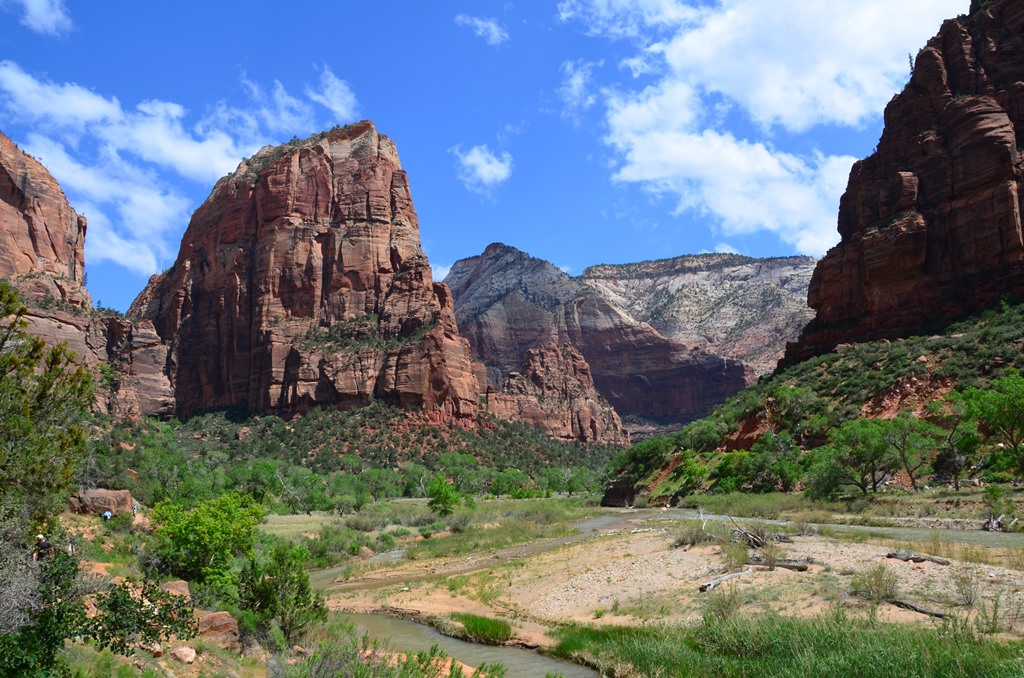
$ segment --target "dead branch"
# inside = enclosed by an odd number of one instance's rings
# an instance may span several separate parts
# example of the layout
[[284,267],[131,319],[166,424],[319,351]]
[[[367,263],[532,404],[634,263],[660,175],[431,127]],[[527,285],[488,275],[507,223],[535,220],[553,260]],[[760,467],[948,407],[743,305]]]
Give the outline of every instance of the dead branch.
[[[804,563],[800,563],[795,561],[777,561],[773,566],[777,568],[782,568],[794,571],[803,572],[808,571],[808,565]],[[767,562],[751,560],[748,560],[745,564],[750,565],[754,565],[766,567],[770,567]]]
[[951,561],[944,558],[911,552],[889,552],[885,558],[896,559],[906,562],[920,563],[926,561],[933,562],[937,564],[946,566],[950,565]]
[[905,601],[893,599],[894,600],[887,600],[888,603],[897,607],[929,616],[941,619],[943,619],[949,616],[947,613],[927,609]]
[[717,586],[724,582],[744,575],[753,573],[753,567],[749,567],[745,570],[732,573],[714,579],[704,584],[700,585],[699,590],[701,592],[705,592],[711,590]]

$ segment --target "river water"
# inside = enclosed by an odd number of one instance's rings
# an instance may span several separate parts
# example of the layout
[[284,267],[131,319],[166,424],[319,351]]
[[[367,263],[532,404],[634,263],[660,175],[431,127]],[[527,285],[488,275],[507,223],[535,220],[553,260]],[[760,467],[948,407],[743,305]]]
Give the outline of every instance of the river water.
[[474,668],[483,663],[501,663],[508,669],[506,678],[531,677],[542,677],[549,673],[562,675],[566,678],[598,678],[598,673],[591,669],[548,657],[535,652],[519,648],[486,646],[444,636],[433,628],[410,621],[369,614],[343,615],[354,623],[360,635],[367,633],[370,638],[388,642],[390,649],[404,653],[412,653],[426,650],[435,644],[451,657]]

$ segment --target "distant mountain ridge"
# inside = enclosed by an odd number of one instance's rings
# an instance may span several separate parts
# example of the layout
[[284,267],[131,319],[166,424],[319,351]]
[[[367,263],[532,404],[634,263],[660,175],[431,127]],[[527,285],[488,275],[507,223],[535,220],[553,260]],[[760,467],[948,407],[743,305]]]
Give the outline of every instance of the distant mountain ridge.
[[737,254],[720,253],[681,256],[669,259],[637,263],[588,267],[580,277],[581,281],[598,289],[637,320],[649,324],[665,337],[718,355],[743,361],[759,376],[774,370],[785,349],[786,342],[794,339],[815,314],[806,304],[807,290],[817,260],[806,256],[755,258]]
[[[576,279],[549,263],[503,244],[494,242],[479,256],[456,261],[444,282],[452,289],[460,332],[469,340],[474,356],[485,362],[491,385],[502,384],[531,348],[550,342],[573,344],[589,363],[596,388],[622,414],[663,421],[685,422],[706,414],[714,406],[747,385],[760,374],[773,367],[788,341],[795,338],[811,312],[798,301],[815,262],[810,258],[754,259],[737,255],[698,255],[637,264],[592,267]],[[749,365],[714,349],[726,345],[737,354],[757,357]],[[742,291],[752,289],[755,302],[748,303]],[[699,317],[701,323],[685,324],[686,317]]]

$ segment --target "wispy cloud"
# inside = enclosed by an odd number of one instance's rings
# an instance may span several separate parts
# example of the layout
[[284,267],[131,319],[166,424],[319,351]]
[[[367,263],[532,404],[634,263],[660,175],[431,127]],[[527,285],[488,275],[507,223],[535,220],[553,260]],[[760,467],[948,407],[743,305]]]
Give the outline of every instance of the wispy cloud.
[[459,165],[459,178],[469,190],[480,193],[487,193],[496,186],[508,180],[511,175],[512,167],[512,157],[508,152],[494,153],[485,144],[475,146],[465,152],[461,151],[461,146],[456,146],[448,150],[457,157]]
[[[676,210],[701,213],[727,237],[768,230],[803,253],[821,255],[836,239],[836,212],[853,157],[818,153],[810,141],[801,152],[788,152],[775,146],[779,128],[797,137],[816,130],[839,127],[859,128],[878,119],[886,102],[908,78],[906,55],[922,46],[945,17],[962,9],[963,0],[904,0],[897,9],[887,0],[865,0],[855,3],[802,2],[799,11],[785,12],[760,0],[722,0],[696,7],[678,0],[565,0],[559,4],[560,19],[580,25],[587,34],[633,43],[637,53],[619,62],[633,77],[627,82],[602,89],[607,129],[605,142],[617,152],[614,179],[637,184],[653,193],[675,197]],[[726,116],[745,119],[746,125],[725,127]]]
[[336,76],[329,67],[325,66],[321,72],[319,83],[319,91],[306,87],[306,96],[313,101],[318,103],[328,109],[335,117],[335,123],[346,123],[355,119],[357,108],[357,101],[354,93],[347,83]]
[[24,12],[21,21],[23,25],[36,32],[53,36],[57,36],[69,32],[73,26],[71,18],[67,11],[63,0],[16,0],[22,7]]
[[77,210],[90,218],[89,261],[111,261],[139,274],[157,273],[176,253],[178,238],[195,206],[186,197],[181,182],[195,182],[207,188],[236,167],[240,160],[262,146],[292,135],[306,136],[330,124],[318,121],[315,104],[321,104],[343,121],[356,107],[355,95],[328,67],[322,68],[317,90],[306,86],[303,97],[292,96],[277,80],[269,90],[243,75],[241,83],[251,102],[243,108],[216,101],[198,121],[181,104],[152,99],[127,108],[115,97],[106,97],[76,83],[56,83],[34,76],[10,60],[0,62],[0,109],[8,119],[29,122],[36,131],[23,140],[26,150],[39,158],[62,185]]
[[432,274],[433,280],[439,282],[444,280],[447,276],[451,269],[451,265],[432,265]]
[[460,14],[455,17],[455,24],[472,28],[476,36],[482,38],[490,45],[496,46],[508,41],[510,36],[505,28],[495,18],[486,18],[474,17],[464,14]]
[[563,80],[558,92],[563,104],[562,117],[577,126],[580,124],[580,113],[592,107],[597,101],[597,96],[592,90],[594,69],[603,66],[603,61],[592,62],[584,60],[562,62],[560,69],[563,76]]

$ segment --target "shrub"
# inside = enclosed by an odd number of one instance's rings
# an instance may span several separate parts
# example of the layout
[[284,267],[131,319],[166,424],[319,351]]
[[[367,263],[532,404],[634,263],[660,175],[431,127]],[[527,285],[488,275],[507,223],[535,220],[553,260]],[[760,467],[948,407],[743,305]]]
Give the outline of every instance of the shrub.
[[467,637],[474,642],[491,645],[501,645],[508,641],[512,635],[511,626],[506,621],[465,613],[456,613],[451,615],[451,618],[463,624]]

